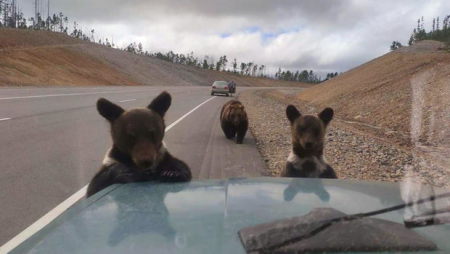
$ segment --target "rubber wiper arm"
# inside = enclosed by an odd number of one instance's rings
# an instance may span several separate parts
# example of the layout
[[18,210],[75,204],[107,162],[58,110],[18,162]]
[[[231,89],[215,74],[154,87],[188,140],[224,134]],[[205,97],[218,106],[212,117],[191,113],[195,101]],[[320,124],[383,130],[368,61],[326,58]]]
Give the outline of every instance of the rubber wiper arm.
[[[378,215],[402,209],[416,205],[434,201],[440,199],[450,197],[450,192],[441,194],[435,195],[423,199],[377,210],[368,212],[341,216],[334,218],[309,222],[301,227],[297,228],[300,232],[295,233],[293,237],[287,237],[280,241],[274,242],[270,244],[263,244],[263,247],[254,240],[250,239],[250,242],[243,242],[247,250],[259,252],[271,252],[288,245],[310,238],[318,234],[334,224],[339,222],[356,220],[357,219]],[[273,230],[268,231],[259,235],[263,238],[269,237]],[[295,232],[291,229],[286,232]],[[275,231],[284,230],[282,229],[278,229]],[[259,244],[259,247],[255,246]]]

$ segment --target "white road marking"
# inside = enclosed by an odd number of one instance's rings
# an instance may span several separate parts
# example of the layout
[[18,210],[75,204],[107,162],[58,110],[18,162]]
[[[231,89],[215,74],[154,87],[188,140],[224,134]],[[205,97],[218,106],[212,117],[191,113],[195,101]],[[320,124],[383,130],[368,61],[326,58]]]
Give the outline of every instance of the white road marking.
[[11,119],[11,118],[1,118],[0,121],[12,120]]
[[127,99],[129,100],[124,100],[118,102],[120,103],[132,101],[135,101],[137,99]]
[[86,95],[101,94],[106,94],[121,93],[138,92],[149,91],[153,91],[150,89],[146,89],[148,90],[135,90],[119,91],[115,91],[97,92],[77,93],[56,94],[42,95],[27,96],[11,97],[4,97],[0,98],[0,100],[7,100],[20,99],[39,98],[53,97],[70,96]]
[[172,128],[181,121],[193,112],[203,105],[215,98],[217,97],[213,97],[205,101],[190,111],[184,115],[167,127],[166,128],[166,132]]
[[[88,184],[46,214],[42,217],[9,241],[0,247],[0,253],[8,253],[30,237],[39,231],[51,222],[75,203],[79,200],[85,196],[88,186]],[[190,111],[168,126],[165,131],[166,132],[173,128],[177,124],[185,118],[203,105],[217,97],[213,97],[200,104],[196,107]]]
[[27,239],[40,230],[52,221],[85,195],[88,185],[86,185],[81,189],[67,199],[42,217],[9,241],[0,247],[0,253],[7,253],[16,247],[21,243]]

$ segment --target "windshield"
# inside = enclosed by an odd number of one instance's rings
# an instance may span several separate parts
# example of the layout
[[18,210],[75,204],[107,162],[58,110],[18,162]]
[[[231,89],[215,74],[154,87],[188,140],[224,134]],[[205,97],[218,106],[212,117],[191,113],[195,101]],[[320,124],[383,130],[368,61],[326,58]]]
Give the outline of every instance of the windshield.
[[[144,186],[216,181],[224,189],[213,198],[199,199],[189,188],[159,196],[155,213],[168,215],[162,220],[169,221],[182,213],[192,224],[216,209],[215,199],[226,218],[244,214],[252,218],[228,228],[234,237],[240,229],[277,220],[306,215],[318,208],[334,209],[336,214],[354,215],[412,202],[450,191],[450,1],[434,0],[421,3],[408,1],[193,1],[0,0],[0,252],[12,250],[78,205],[100,202],[126,187],[142,184]],[[385,219],[402,225],[445,224],[450,202],[448,197],[391,211],[392,215],[376,215],[375,219]],[[444,231],[433,231],[426,228],[407,230],[421,233],[423,237],[437,245],[437,249],[446,250],[440,236],[450,236],[448,225],[436,226]],[[141,208],[115,200],[100,211],[120,207],[121,217],[130,215]],[[248,185],[228,184],[229,179],[257,179]],[[184,240],[186,248],[197,246],[192,241],[202,241],[186,233]],[[215,208],[194,213],[203,201]],[[185,209],[169,204],[170,200],[184,200]],[[180,231],[175,221],[167,235]],[[311,181],[300,186],[294,182],[299,179]],[[152,192],[138,192],[155,199]],[[198,230],[213,230],[204,224]],[[232,237],[217,238],[239,241]],[[241,205],[230,205],[237,199]],[[112,215],[106,218],[125,218]]]
[[213,85],[220,86],[226,86],[227,84],[227,82],[221,81],[216,81],[216,83],[215,81]]

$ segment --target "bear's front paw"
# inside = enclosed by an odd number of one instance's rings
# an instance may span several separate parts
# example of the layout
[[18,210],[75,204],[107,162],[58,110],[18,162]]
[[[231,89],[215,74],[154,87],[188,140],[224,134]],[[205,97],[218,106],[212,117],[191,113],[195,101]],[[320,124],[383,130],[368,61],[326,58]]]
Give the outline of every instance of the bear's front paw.
[[160,176],[160,180],[164,182],[182,182],[189,181],[190,179],[190,174],[186,173],[182,171],[163,171]]

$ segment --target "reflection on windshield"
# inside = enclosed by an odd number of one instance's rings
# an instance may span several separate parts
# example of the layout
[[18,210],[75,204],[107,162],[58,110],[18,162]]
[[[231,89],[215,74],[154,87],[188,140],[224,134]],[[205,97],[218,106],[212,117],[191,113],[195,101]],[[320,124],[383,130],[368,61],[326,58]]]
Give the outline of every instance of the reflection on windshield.
[[287,187],[284,191],[284,200],[286,201],[290,201],[294,199],[297,194],[312,193],[316,195],[318,197],[324,202],[328,202],[330,199],[330,195],[324,187],[322,182],[323,181],[319,179],[314,181],[301,181],[297,179],[292,179],[288,186]]
[[145,192],[151,191],[154,195],[140,195],[138,191],[144,191],[141,189],[137,189],[137,193],[133,193],[139,202],[133,202],[132,205],[126,200],[130,197],[120,195],[114,196],[113,201],[117,204],[116,217],[116,227],[111,233],[108,239],[108,244],[114,246],[118,244],[124,239],[139,234],[149,235],[151,233],[159,234],[165,238],[167,242],[172,242],[178,245],[185,245],[185,238],[174,230],[169,221],[169,211],[165,203],[165,200],[168,193],[177,193],[182,191],[187,188],[190,184],[176,184],[168,188],[146,188]]

